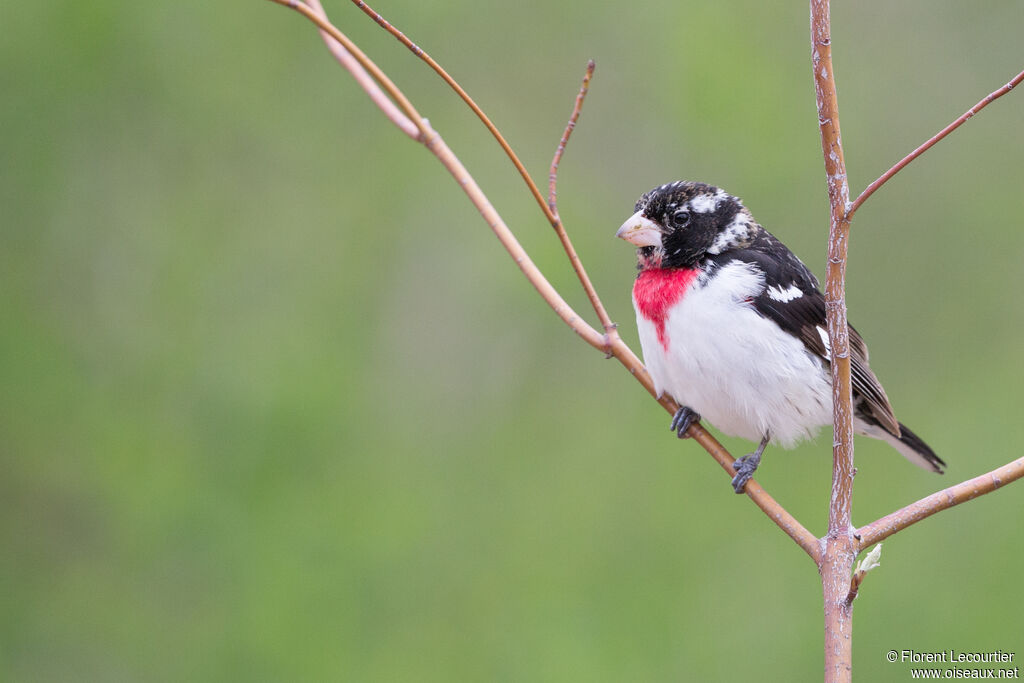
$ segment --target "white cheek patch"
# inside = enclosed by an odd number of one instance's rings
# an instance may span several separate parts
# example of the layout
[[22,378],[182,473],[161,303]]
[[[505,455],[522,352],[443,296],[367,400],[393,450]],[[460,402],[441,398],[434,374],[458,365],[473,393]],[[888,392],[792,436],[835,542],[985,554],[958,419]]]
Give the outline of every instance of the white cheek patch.
[[718,235],[712,245],[707,249],[708,253],[714,254],[718,254],[731,246],[740,238],[748,234],[751,228],[746,215],[740,211],[734,218],[727,228]]
[[780,286],[772,286],[767,289],[767,294],[772,300],[783,303],[788,302],[803,296],[803,292],[794,284],[783,290]]
[[699,195],[689,201],[689,206],[692,211],[698,213],[706,213],[716,211],[720,199],[724,197],[724,192],[720,190],[714,195],[706,195],[708,194]]

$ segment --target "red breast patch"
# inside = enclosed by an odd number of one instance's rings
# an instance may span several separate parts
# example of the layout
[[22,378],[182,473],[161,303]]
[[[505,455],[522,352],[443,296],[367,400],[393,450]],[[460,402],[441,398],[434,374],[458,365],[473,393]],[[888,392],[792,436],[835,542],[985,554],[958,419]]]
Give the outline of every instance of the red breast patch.
[[633,296],[638,310],[643,317],[655,324],[659,342],[668,351],[668,340],[665,328],[666,319],[670,308],[681,300],[698,274],[700,270],[680,269],[650,269],[641,272],[634,283]]

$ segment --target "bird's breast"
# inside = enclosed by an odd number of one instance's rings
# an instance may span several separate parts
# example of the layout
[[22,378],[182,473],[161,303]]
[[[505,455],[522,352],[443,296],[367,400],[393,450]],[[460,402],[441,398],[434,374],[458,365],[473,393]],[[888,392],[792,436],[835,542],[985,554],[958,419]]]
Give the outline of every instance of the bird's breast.
[[700,271],[696,269],[650,269],[641,272],[634,283],[633,292],[634,303],[638,314],[655,325],[659,343],[667,351],[669,342],[666,332],[666,322],[670,308],[681,301],[696,279]]

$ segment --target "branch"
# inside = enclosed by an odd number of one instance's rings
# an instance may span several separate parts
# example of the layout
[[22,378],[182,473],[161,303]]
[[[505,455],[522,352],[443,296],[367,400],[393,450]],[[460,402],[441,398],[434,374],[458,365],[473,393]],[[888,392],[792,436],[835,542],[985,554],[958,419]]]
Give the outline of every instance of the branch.
[[366,55],[324,17],[299,0],[270,0],[276,3],[295,9],[305,16],[342,45],[398,104],[420,131],[418,138],[441,162],[453,176],[482,215],[499,240],[533,286],[560,318],[591,346],[603,350],[607,346],[605,337],[582,320],[547,280],[533,262],[472,177],[439,135],[416,110],[408,99]]
[[863,202],[868,198],[878,189],[902,169],[979,112],[992,102],[1006,94],[1024,80],[1024,70],[1005,85],[988,95],[935,135],[901,160],[868,186],[854,201],[847,212],[847,218],[851,218]]
[[811,0],[812,18],[812,59],[819,123],[830,204],[830,228],[825,289],[826,313],[830,342],[834,421],[834,463],[832,497],[828,530],[830,535],[848,532],[852,492],[853,452],[849,338],[845,300],[845,276],[849,230],[849,220],[845,211],[849,193],[840,131],[836,90],[832,66],[828,0]]
[[[464,89],[427,53],[362,0],[352,0],[361,10],[433,69],[471,109],[490,132],[514,165],[547,219],[558,235],[569,258],[572,266],[590,302],[604,329],[607,337],[605,351],[610,356],[612,343],[618,337],[617,328],[608,315],[570,241],[554,208],[545,202],[536,184],[510,145],[495,125]],[[585,93],[593,67],[589,67],[584,81],[583,94]],[[579,105],[582,106],[582,97],[578,97]]]
[[851,529],[851,511],[854,470],[849,336],[845,299],[845,276],[849,230],[847,210],[849,192],[840,131],[836,89],[831,54],[829,0],[810,0],[812,63],[820,131],[830,206],[830,224],[825,299],[828,333],[830,342],[834,432],[832,488],[827,532],[820,564],[824,601],[825,632],[824,639],[825,682],[850,683],[852,672],[852,603],[847,601],[850,584],[850,571],[856,554]]
[[1005,485],[1024,477],[1024,456],[992,471],[930,495],[858,529],[855,534],[858,539],[858,549],[863,549],[888,537],[936,513],[991,492]]
[[[294,9],[305,16],[344,48],[347,53],[355,59],[361,69],[349,70],[366,89],[364,83],[358,77],[367,72],[384,89],[416,127],[419,132],[417,140],[424,141],[432,132],[425,120],[421,117],[412,104],[379,67],[371,60],[346,36],[335,27],[323,16],[314,10],[299,0],[270,0],[274,3]],[[348,68],[346,60],[341,63]]]
[[[591,300],[608,326],[603,335],[583,321],[550,284],[533,262],[468,172],[437,132],[433,130],[396,86],[346,37],[325,18],[299,0],[271,0],[277,3],[297,10],[344,47],[355,58],[359,65],[377,81],[420,131],[416,139],[424,144],[449,171],[466,193],[528,280],[563,321],[590,345],[615,357],[657,401],[672,415],[678,410],[678,405],[666,395],[659,396],[655,390],[652,379],[641,361],[619,337],[594,292]],[[543,200],[531,178],[496,128],[462,89],[425,53],[363,3],[356,1],[360,7],[435,69],[463,98],[491,130],[524,178],[545,214],[563,237],[563,246],[571,244],[554,210]],[[817,563],[820,556],[819,541],[752,479],[744,489],[749,498]],[[687,433],[710,454],[731,477],[734,473],[732,456],[711,434],[698,424],[694,424]],[[589,293],[593,291],[577,257],[573,266],[579,265],[578,273]],[[583,101],[579,95],[577,108]]]

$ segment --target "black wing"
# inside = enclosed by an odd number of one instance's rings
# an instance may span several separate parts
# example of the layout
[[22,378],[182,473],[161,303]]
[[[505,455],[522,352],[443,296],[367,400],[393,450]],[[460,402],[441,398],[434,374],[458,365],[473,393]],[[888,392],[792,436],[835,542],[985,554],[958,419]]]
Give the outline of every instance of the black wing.
[[[735,259],[756,265],[765,274],[765,290],[752,301],[754,308],[763,316],[772,320],[784,330],[801,340],[807,349],[828,364],[832,361],[828,346],[825,299],[813,274],[791,251],[765,230],[748,247],[727,252],[715,258],[721,265]],[[895,436],[900,437],[900,428],[884,390],[868,364],[868,348],[858,332],[850,326],[851,375],[854,404],[876,420],[882,427]]]

